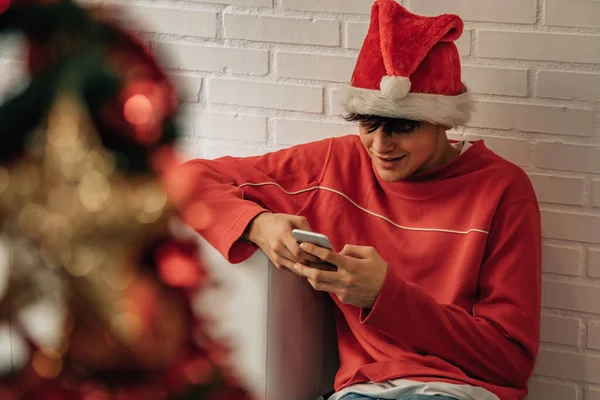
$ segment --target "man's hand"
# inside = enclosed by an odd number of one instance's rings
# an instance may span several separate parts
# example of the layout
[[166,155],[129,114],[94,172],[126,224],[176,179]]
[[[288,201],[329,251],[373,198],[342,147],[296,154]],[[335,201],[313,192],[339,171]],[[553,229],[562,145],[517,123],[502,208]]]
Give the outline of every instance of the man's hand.
[[311,267],[311,263],[295,263],[294,268],[299,275],[306,277],[315,290],[335,293],[341,302],[363,308],[372,308],[379,294],[387,273],[388,265],[381,257],[373,247],[357,246],[346,245],[342,251],[338,253],[307,243],[302,243],[301,247],[305,252],[313,255],[324,261],[337,266],[337,271],[328,271]]
[[305,217],[283,214],[277,214],[266,212],[259,215],[249,224],[245,238],[254,243],[263,251],[278,269],[286,269],[295,272],[293,268],[294,264],[300,262],[316,262],[321,261],[316,257],[311,255],[303,251],[292,234],[292,229],[312,230],[308,222]]

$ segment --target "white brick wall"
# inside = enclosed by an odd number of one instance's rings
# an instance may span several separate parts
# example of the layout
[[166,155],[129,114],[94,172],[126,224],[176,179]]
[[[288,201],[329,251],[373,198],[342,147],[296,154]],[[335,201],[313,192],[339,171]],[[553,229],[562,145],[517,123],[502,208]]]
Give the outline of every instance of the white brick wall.
[[537,0],[505,0],[501,1],[493,0],[479,0],[475,8],[473,0],[445,0],[442,2],[438,0],[409,0],[409,8],[414,12],[423,15],[438,15],[444,13],[454,13],[460,15],[465,21],[498,22],[527,23],[536,23],[537,7]]
[[[466,19],[465,34],[457,44],[464,62],[464,78],[478,102],[477,112],[469,126],[452,133],[454,137],[485,138],[490,148],[523,167],[530,174],[543,208],[544,268],[542,348],[528,400],[600,400],[600,1],[580,0],[403,0],[412,10],[426,14],[457,12]],[[265,153],[289,145],[347,133],[351,127],[341,119],[339,87],[348,80],[368,26],[371,0],[206,0],[182,1],[119,0],[131,4],[135,13],[141,17],[156,49],[163,55],[185,103],[184,129],[186,138],[182,145],[188,156],[217,157],[228,154],[241,156]],[[0,59],[16,59],[13,48],[0,51]]]

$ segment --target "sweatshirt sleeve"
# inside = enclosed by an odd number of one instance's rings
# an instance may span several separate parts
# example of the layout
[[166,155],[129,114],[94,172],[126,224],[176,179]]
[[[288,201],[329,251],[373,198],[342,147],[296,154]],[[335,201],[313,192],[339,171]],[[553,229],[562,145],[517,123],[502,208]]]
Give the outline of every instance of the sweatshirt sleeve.
[[375,305],[367,315],[364,309],[361,318],[362,323],[404,343],[420,352],[446,359],[472,377],[500,385],[514,387],[524,387],[533,370],[538,349],[540,328],[541,266],[541,226],[539,209],[534,199],[523,199],[501,207],[497,212],[489,235],[484,262],[481,268],[478,291],[480,296],[471,311],[452,305],[440,304],[421,287],[403,280],[390,268]]
[[186,163],[179,169],[177,174],[183,183],[180,190],[185,192],[182,200],[178,201],[177,208],[182,220],[197,231],[231,263],[238,263],[244,261],[256,250],[255,246],[240,239],[250,221],[259,214],[268,211],[277,213],[298,214],[306,207],[319,184],[330,155],[333,140],[330,139],[293,147],[259,156],[242,158],[226,157],[214,160],[195,159]]

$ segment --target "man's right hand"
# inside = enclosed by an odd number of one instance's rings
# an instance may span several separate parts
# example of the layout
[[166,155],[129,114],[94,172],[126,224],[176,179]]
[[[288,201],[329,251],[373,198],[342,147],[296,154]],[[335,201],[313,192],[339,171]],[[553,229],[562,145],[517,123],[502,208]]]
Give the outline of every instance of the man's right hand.
[[260,214],[251,221],[245,234],[246,239],[256,244],[268,257],[279,270],[284,268],[292,272],[296,273],[293,267],[296,262],[308,261],[309,262],[320,262],[321,260],[303,251],[292,234],[292,229],[312,230],[306,218],[299,216],[284,214],[277,214],[266,212]]

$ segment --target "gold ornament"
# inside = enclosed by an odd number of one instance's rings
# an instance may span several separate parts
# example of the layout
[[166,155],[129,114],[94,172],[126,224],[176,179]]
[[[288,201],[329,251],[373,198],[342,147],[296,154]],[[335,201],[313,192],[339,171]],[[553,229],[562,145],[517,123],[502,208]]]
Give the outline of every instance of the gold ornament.
[[[140,321],[124,305],[123,294],[138,274],[139,255],[134,249],[145,248],[168,236],[167,222],[169,215],[166,193],[152,174],[126,176],[116,169],[114,156],[103,146],[80,99],[75,93],[64,91],[57,97],[43,128],[38,129],[24,156],[12,164],[0,167],[0,221],[11,228],[11,236],[17,235],[31,242],[39,251],[39,257],[46,268],[61,272],[70,298],[78,307],[85,306],[111,328],[114,337],[126,346],[134,342],[139,335]],[[45,349],[34,357],[34,365],[52,376],[61,364],[57,358],[66,349]]]

